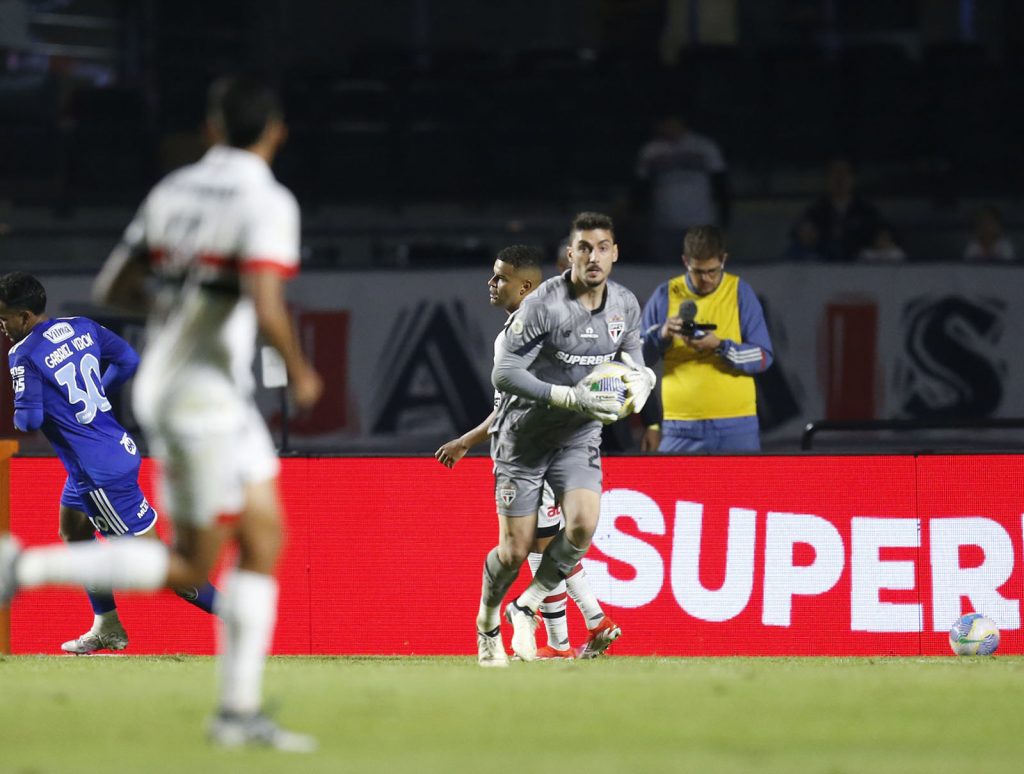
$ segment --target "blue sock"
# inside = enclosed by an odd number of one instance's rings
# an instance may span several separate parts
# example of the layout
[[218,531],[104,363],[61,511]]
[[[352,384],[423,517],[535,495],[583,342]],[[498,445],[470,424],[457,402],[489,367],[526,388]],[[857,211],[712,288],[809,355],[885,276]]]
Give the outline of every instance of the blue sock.
[[209,581],[200,588],[193,587],[181,589],[175,589],[175,593],[184,600],[208,613],[213,613],[216,599],[218,591]]
[[86,593],[93,611],[97,615],[102,615],[110,612],[116,609],[116,605],[113,594],[105,592],[97,592],[92,590],[86,589]]

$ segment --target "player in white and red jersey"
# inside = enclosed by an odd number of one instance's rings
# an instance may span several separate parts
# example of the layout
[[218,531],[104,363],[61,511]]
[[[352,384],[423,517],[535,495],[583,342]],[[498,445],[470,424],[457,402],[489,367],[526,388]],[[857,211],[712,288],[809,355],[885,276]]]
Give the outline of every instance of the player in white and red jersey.
[[[300,408],[313,405],[322,391],[322,381],[301,353],[284,301],[283,280],[296,272],[299,255],[299,212],[293,196],[275,180],[269,166],[287,134],[276,95],[267,87],[247,78],[219,80],[210,90],[208,127],[219,142],[200,161],[168,176],[152,190],[96,281],[98,299],[151,311],[148,338],[133,395],[134,411],[162,467],[164,504],[176,523],[176,549],[171,553],[153,540],[58,551],[43,547],[18,552],[11,538],[0,539],[0,601],[18,588],[55,583],[87,584],[97,588],[152,588],[194,585],[211,570],[226,534],[238,543],[238,566],[228,575],[216,609],[221,618],[219,709],[209,728],[211,741],[224,746],[261,745],[289,751],[308,751],[316,746],[312,738],[283,730],[262,713],[262,674],[276,619],[277,585],[273,573],[283,537],[276,481],[278,463],[269,435],[253,401],[250,371],[257,328],[280,353],[288,371],[293,399]],[[150,275],[158,283],[155,298],[145,295]]]

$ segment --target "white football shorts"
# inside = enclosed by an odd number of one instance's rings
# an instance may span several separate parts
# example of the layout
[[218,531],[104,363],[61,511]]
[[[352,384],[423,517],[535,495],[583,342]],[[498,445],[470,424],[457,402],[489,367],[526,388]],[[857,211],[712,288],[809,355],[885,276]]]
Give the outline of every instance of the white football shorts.
[[160,463],[162,503],[175,522],[198,527],[209,527],[220,517],[230,517],[240,514],[244,506],[246,485],[268,481],[278,475],[280,465],[265,423],[252,401],[240,396],[232,385],[222,380],[195,379],[187,388],[165,392],[158,411],[151,414],[144,427],[153,455]]

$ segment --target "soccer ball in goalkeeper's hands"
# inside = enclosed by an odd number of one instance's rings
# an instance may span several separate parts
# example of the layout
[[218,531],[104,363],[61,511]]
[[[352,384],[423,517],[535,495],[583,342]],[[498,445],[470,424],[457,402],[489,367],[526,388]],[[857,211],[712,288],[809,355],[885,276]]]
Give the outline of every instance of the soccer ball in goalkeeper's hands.
[[598,365],[589,375],[587,380],[593,380],[590,389],[596,392],[601,391],[615,393],[619,401],[618,416],[620,420],[634,412],[634,401],[622,377],[632,370],[620,361],[611,361]]
[[957,655],[992,655],[996,650],[1000,641],[1000,632],[992,620],[978,613],[972,613],[960,617],[950,630],[949,639],[952,650]]

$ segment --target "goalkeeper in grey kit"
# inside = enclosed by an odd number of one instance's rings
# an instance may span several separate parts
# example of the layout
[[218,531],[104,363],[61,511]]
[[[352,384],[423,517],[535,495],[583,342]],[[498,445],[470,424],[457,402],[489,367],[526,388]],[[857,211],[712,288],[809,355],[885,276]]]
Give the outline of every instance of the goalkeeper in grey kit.
[[618,419],[622,396],[601,389],[594,368],[619,357],[630,370],[622,378],[636,411],[643,406],[655,384],[654,372],[643,366],[639,303],[628,289],[608,279],[618,255],[612,219],[599,213],[580,213],[573,221],[568,251],[570,270],[545,282],[525,300],[507,322],[501,346],[496,349],[492,381],[502,397],[490,429],[495,475],[495,498],[502,528],[500,545],[489,553],[485,562],[482,599],[477,621],[479,649],[492,651],[496,662],[505,659],[500,634],[500,605],[532,543],[545,478],[551,486],[566,518],[566,528],[551,542],[530,586],[505,608],[505,616],[513,626],[512,650],[524,661],[536,658],[535,611],[548,592],[573,568],[588,549],[599,519],[602,482],[600,450],[601,425]]

